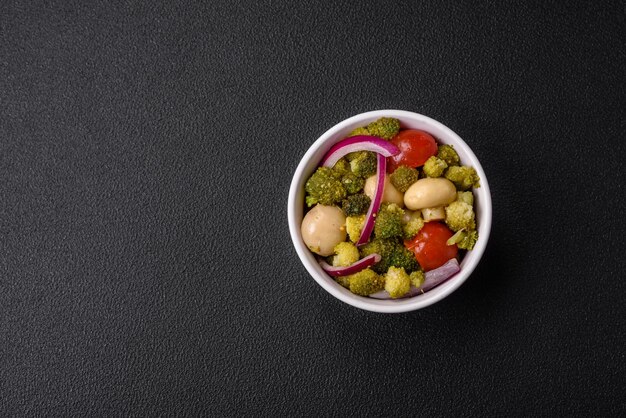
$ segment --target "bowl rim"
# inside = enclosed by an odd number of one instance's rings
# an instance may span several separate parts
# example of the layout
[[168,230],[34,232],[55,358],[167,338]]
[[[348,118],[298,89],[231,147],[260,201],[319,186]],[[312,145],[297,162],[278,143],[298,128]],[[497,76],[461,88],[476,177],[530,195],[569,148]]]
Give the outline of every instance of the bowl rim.
[[[290,186],[287,211],[291,239],[301,262],[316,282],[334,297],[352,306],[369,311],[383,313],[398,313],[416,310],[432,305],[452,293],[466,281],[478,264],[486,248],[491,230],[492,216],[492,204],[489,186],[484,170],[472,150],[459,135],[443,124],[425,115],[405,110],[384,109],[357,114],[338,123],[322,134],[308,149],[297,166]],[[481,180],[480,188],[473,190],[480,204],[479,239],[473,250],[464,257],[461,264],[461,271],[448,281],[426,293],[412,298],[393,300],[380,300],[356,295],[339,285],[323,271],[302,240],[299,223],[296,219],[295,207],[299,190],[304,186],[303,176],[313,156],[333,136],[350,125],[366,119],[375,119],[383,116],[396,118],[401,121],[409,119],[432,127],[444,133],[446,138],[463,149],[462,153],[466,154],[465,162],[475,168]],[[439,135],[433,135],[439,140]]]

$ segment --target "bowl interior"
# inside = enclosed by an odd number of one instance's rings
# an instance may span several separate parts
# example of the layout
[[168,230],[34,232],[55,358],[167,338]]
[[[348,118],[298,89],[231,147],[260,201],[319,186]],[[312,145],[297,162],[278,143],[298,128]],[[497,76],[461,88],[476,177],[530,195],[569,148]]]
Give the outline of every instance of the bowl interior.
[[[409,311],[422,308],[440,300],[452,292],[464,282],[474,269],[484,252],[491,228],[491,200],[488,183],[483,169],[475,155],[463,140],[451,130],[435,120],[416,113],[396,110],[380,110],[361,114],[348,119],[334,126],[321,136],[307,151],[296,170],[289,193],[288,214],[291,237],[299,257],[313,278],[326,290],[339,299],[354,306],[371,311],[388,313]],[[436,138],[438,143],[453,145],[464,165],[471,165],[476,169],[481,181],[481,187],[474,189],[476,215],[477,219],[479,238],[473,250],[466,253],[461,263],[461,271],[449,280],[430,291],[412,298],[395,300],[378,300],[356,295],[338,284],[326,274],[302,240],[300,226],[304,213],[304,184],[317,167],[322,158],[333,145],[344,138],[354,129],[365,125],[383,116],[394,117],[400,120],[402,129],[419,129],[428,132]]]

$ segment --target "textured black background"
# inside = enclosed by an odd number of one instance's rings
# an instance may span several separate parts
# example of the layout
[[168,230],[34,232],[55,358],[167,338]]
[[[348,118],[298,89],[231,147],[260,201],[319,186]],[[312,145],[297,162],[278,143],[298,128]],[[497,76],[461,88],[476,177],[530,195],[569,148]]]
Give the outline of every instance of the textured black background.
[[[399,415],[625,415],[626,403],[624,222],[626,17],[623,1],[585,2],[562,6],[533,2],[336,2],[198,3],[8,2],[0,9],[0,415],[227,415],[244,414]],[[477,271],[458,291],[433,307],[407,314],[383,315],[358,310],[333,299],[307,275],[290,243],[286,211],[289,182],[300,158],[315,139],[333,124],[360,112],[388,108],[412,110],[444,122],[468,142],[482,162],[492,188],[494,219],[490,244]]]

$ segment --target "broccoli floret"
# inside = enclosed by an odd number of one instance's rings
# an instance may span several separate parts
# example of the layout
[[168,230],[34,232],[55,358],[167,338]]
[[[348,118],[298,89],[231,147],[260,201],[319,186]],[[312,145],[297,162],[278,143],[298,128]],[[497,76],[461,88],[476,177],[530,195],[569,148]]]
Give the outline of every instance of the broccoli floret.
[[371,203],[371,199],[365,194],[360,193],[354,195],[348,196],[342,203],[342,208],[345,215],[349,217],[352,216],[366,214]]
[[334,177],[333,172],[330,168],[324,167],[320,167],[316,171],[306,182],[305,189],[308,194],[306,198],[306,202],[309,207],[317,203],[324,205],[332,205],[341,202],[346,196],[346,191],[340,180]]
[[398,119],[393,118],[383,117],[371,123],[367,126],[367,131],[368,129],[370,135],[388,140],[394,137],[399,131],[400,127],[400,123]]
[[389,204],[383,204],[377,214],[375,220],[374,233],[377,238],[384,238],[401,237],[403,234],[403,229],[402,218],[405,212],[400,207],[393,203]]
[[307,195],[305,199],[305,201],[308,207],[314,206],[318,201],[318,199],[312,196],[308,195]]
[[339,284],[345,288],[349,289],[349,276],[337,276],[339,277],[335,277],[335,281]]
[[431,156],[425,163],[423,167],[423,171],[426,176],[434,178],[441,177],[444,171],[448,166],[444,160],[439,158],[435,156]]
[[409,274],[407,274],[403,268],[395,267],[390,267],[387,272],[385,276],[385,284],[384,289],[389,293],[392,298],[399,298],[405,295],[410,289],[411,282]]
[[407,272],[411,272],[419,269],[419,265],[415,257],[414,253],[406,248],[402,244],[398,243],[393,254],[392,254],[390,263],[392,266],[401,267]]
[[377,170],[377,158],[375,153],[368,151],[359,151],[350,154],[357,154],[352,156],[348,154],[351,158],[350,163],[351,169],[353,173],[365,179],[375,174]]
[[457,192],[457,196],[456,201],[461,201],[473,206],[474,198],[473,194],[470,190],[466,192]]
[[421,216],[421,212],[419,211],[405,211],[405,215],[403,218],[403,238],[406,240],[412,239],[421,229],[424,225],[424,221]]
[[479,187],[479,178],[476,171],[473,167],[465,166],[450,166],[444,176],[453,183],[454,183],[457,189],[463,191],[467,190],[473,187]]
[[348,134],[348,137],[351,137],[360,135],[364,135],[369,136],[370,134],[367,128],[363,127],[358,127],[360,128],[356,128]]
[[410,273],[410,277],[411,285],[417,288],[418,288],[424,283],[425,279],[425,275],[423,271],[421,270],[417,270]]
[[451,237],[447,241],[447,245],[452,245],[456,244],[459,249],[469,250],[473,249],[478,239],[478,232],[475,230],[468,231],[464,229],[462,229],[457,232]]
[[336,178],[340,178],[349,173],[351,173],[351,168],[349,163],[346,158],[341,158],[335,164],[332,168]]
[[452,145],[439,145],[438,150],[437,157],[442,160],[445,161],[448,166],[458,166],[460,163],[460,159],[457,153],[454,149]]
[[350,241],[355,243],[359,240],[365,221],[365,215],[358,216],[350,216],[346,217],[346,230],[348,234]]
[[463,231],[463,235],[461,240],[457,243],[458,249],[472,250],[474,247],[478,239],[478,233],[475,229],[471,231]]
[[383,289],[385,281],[383,277],[379,275],[371,269],[368,268],[352,275],[345,276],[349,283],[349,288],[351,292],[358,295],[367,296]]
[[356,175],[352,172],[348,172],[341,177],[341,182],[345,189],[348,194],[352,195],[361,191],[365,184],[365,179]]
[[446,215],[445,222],[452,231],[458,231],[462,229],[469,230],[474,230],[476,226],[475,223],[475,215],[472,206],[462,201],[454,201],[445,208]]
[[349,242],[341,242],[335,246],[334,251],[335,254],[332,259],[332,265],[338,267],[345,267],[351,265],[359,260],[359,252],[356,246]]
[[400,267],[404,268],[406,272],[411,272],[420,268],[413,253],[407,249],[400,243],[393,239],[384,239],[376,238],[360,248],[360,252],[361,258],[377,252],[381,257],[381,261],[372,267],[373,270],[381,274],[386,272],[390,266]]
[[407,166],[403,165],[395,170],[390,176],[390,180],[393,185],[399,192],[403,193],[407,191],[410,186],[418,180],[419,176],[419,172],[415,168],[411,168]]
[[472,231],[465,231],[464,230],[462,239],[457,243],[458,249],[472,250],[474,247],[478,239],[478,232],[475,230]]

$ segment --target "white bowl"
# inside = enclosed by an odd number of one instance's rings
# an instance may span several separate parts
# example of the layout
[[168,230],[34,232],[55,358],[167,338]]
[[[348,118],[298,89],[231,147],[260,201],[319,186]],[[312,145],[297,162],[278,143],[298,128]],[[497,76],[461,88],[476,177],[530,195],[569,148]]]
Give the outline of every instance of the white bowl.
[[[407,111],[395,110],[381,110],[363,113],[344,120],[331,128],[315,141],[305,154],[296,170],[291,184],[288,201],[288,219],[290,232],[296,251],[308,272],[325,290],[338,299],[353,306],[370,311],[385,313],[406,312],[423,308],[439,301],[454,291],[470,276],[484,253],[490,233],[492,218],[492,203],[487,178],[478,160],[468,145],[454,132],[439,122],[423,115]],[[363,126],[381,117],[391,117],[400,119],[402,129],[417,129],[426,131],[435,137],[439,144],[452,144],[460,157],[462,164],[474,167],[480,177],[480,187],[473,190],[475,198],[475,207],[479,238],[473,250],[467,252],[463,258],[460,272],[442,284],[423,294],[411,298],[394,300],[381,300],[355,295],[335,282],[332,277],[326,274],[317,261],[315,255],[310,252],[303,241],[300,228],[304,210],[304,186],[307,180],[316,169],[322,158],[333,145],[344,138],[355,128]]]

